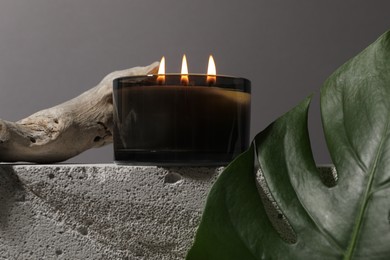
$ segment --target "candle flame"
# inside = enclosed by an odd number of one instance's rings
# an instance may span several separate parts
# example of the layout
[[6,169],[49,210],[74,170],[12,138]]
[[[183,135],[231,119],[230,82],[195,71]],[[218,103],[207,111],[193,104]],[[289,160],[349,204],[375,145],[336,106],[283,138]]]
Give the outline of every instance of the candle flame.
[[160,84],[160,85],[165,83],[165,57],[163,56],[160,62],[159,68],[158,71],[157,83]]
[[158,71],[158,75],[164,75],[165,73],[165,57],[163,56],[160,62],[160,63]]
[[188,85],[189,83],[188,73],[188,69],[186,56],[184,53],[182,61],[181,74],[181,84],[184,85]]
[[216,83],[216,68],[214,60],[212,55],[210,55],[209,58],[207,74],[207,83],[210,85],[212,85]]
[[208,68],[207,75],[211,75],[216,76],[216,68],[214,60],[212,55],[210,55],[209,58],[208,64]]

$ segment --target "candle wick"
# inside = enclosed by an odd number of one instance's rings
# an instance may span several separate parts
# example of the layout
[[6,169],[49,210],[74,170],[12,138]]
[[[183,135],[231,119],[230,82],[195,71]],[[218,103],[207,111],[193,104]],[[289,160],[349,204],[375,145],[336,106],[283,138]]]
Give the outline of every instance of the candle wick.
[[215,85],[216,83],[216,77],[214,76],[207,76],[207,82],[209,86]]
[[188,75],[182,75],[181,78],[181,85],[186,86],[190,85],[189,84],[189,80]]
[[162,85],[165,84],[165,76],[163,75],[158,75],[157,80],[156,80],[158,85]]

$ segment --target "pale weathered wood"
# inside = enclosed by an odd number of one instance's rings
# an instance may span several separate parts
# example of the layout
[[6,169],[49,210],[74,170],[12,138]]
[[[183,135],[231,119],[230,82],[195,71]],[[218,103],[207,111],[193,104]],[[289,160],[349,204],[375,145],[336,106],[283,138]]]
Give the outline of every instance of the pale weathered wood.
[[18,161],[48,163],[63,161],[77,155],[86,150],[95,147],[99,147],[112,142],[113,114],[112,87],[113,79],[124,76],[139,75],[144,75],[157,72],[159,62],[157,62],[145,67],[137,67],[125,70],[113,72],[106,76],[97,86],[66,102],[51,108],[40,111],[28,117],[17,122],[11,122],[0,119],[0,162],[14,162]]

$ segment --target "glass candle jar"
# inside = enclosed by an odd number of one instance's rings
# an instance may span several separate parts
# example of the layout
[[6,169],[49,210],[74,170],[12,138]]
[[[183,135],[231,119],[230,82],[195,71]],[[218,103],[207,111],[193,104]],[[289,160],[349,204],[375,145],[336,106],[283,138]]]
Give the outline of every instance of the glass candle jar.
[[207,75],[189,74],[184,82],[181,74],[167,74],[163,76],[155,75],[123,77],[114,80],[113,89],[114,123],[114,156],[115,162],[121,164],[144,165],[177,166],[211,166],[226,165],[239,154],[247,149],[249,144],[250,124],[250,104],[251,100],[250,89],[250,81],[246,79],[226,76],[215,76],[210,80]]

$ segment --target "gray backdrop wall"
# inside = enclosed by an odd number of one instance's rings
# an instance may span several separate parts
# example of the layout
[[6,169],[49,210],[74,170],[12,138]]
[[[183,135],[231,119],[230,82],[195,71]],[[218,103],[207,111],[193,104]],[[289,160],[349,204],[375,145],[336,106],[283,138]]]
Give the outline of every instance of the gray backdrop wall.
[[[328,75],[343,63],[371,43],[381,34],[390,28],[390,0],[317,0],[256,0],[225,1],[185,0],[153,1],[149,0],[69,0],[65,1],[39,0],[0,0],[0,118],[15,121],[41,109],[55,105],[77,95],[98,83],[102,77],[112,71],[151,63],[166,55],[168,72],[179,72],[182,53],[187,53],[190,72],[205,72],[209,53],[214,55],[219,73],[249,78],[252,82],[252,137],[279,116],[293,107],[310,94],[315,94],[310,114],[310,130],[314,153],[318,163],[330,163],[323,137],[319,112],[319,88]],[[88,151],[69,162],[112,162],[112,146]]]

